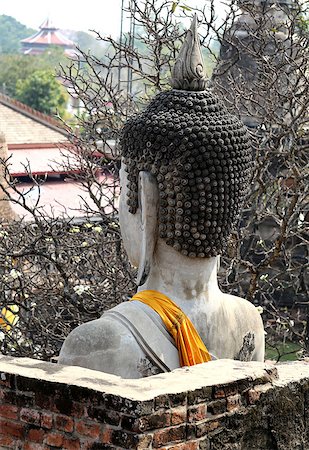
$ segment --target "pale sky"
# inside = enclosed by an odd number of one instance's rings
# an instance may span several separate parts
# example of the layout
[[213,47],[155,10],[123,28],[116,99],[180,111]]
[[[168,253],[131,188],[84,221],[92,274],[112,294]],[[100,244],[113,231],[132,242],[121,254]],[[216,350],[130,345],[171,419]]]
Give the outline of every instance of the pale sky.
[[41,23],[49,16],[57,27],[64,29],[68,29],[86,31],[93,29],[106,34],[118,35],[120,26],[120,16],[121,0],[88,0],[84,1],[70,0],[0,0],[0,15],[3,14],[9,15],[31,28],[38,29]]
[[[57,27],[64,29],[80,30],[83,31],[95,30],[107,35],[110,34],[115,37],[119,35],[120,28],[121,0],[88,0],[84,1],[70,0],[0,0],[0,15],[3,14],[9,15],[31,28],[38,29],[41,23],[49,16]],[[182,3],[192,6],[195,4],[205,4],[205,0],[187,0]],[[218,16],[222,16],[223,12],[223,7],[220,0],[215,0],[218,7],[216,12]]]

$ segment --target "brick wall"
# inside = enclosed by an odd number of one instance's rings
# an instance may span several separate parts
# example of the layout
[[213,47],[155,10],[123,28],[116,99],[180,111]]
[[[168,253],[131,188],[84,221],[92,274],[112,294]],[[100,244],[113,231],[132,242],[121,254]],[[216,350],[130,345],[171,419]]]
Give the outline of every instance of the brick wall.
[[245,363],[227,360],[217,361],[140,380],[124,380],[118,377],[80,368],[62,366],[24,358],[17,359],[1,356],[0,361],[0,449],[23,449],[27,450],[44,449],[127,449],[222,450],[309,449],[309,403],[309,365],[305,363],[281,365],[276,368],[259,363]]

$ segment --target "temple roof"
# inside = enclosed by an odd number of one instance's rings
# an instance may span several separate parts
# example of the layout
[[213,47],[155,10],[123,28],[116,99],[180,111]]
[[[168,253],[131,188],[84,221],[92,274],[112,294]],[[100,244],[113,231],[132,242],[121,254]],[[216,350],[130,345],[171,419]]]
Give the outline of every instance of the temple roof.
[[21,41],[23,48],[23,53],[29,54],[30,53],[36,53],[40,52],[39,48],[43,49],[40,51],[45,51],[46,47],[53,45],[63,47],[67,50],[73,51],[75,48],[74,42],[67,38],[52,22],[48,17],[41,25],[39,30],[33,35],[29,37],[22,40]]
[[48,115],[35,110],[28,106],[4,94],[0,93],[0,130],[4,132],[8,145],[16,144],[51,143],[57,143],[61,141],[67,141],[67,134],[58,120]]
[[64,172],[54,164],[54,168],[47,170],[47,166],[51,166],[51,160],[56,161],[59,163],[64,160],[63,152],[70,145],[66,131],[61,127],[61,123],[55,119],[47,115],[33,109],[22,103],[3,94],[0,94],[0,131],[4,134],[8,148],[9,155],[11,156],[9,169],[12,176],[22,176],[27,175],[26,167],[28,161],[30,161],[33,174],[38,174],[50,172]]
[[[17,191],[10,189],[10,195],[17,201],[12,203],[13,210],[21,217],[25,216],[26,220],[32,220],[34,216],[21,206],[20,192],[27,203],[31,208],[38,203],[38,207],[44,207],[44,212],[40,209],[41,214],[48,214],[52,217],[73,217],[85,215],[85,203],[94,211],[98,210],[90,196],[77,181],[65,178],[71,173],[79,173],[81,169],[74,156],[74,148],[69,141],[67,132],[61,127],[61,123],[54,118],[33,109],[18,101],[0,93],[0,136],[2,132],[8,147],[8,169],[11,176],[19,178]],[[104,183],[104,195],[103,206],[108,205],[114,194],[114,181],[112,176],[98,173],[97,178],[98,182]],[[48,180],[38,187],[32,180],[24,181],[22,177],[28,177],[30,168],[32,175],[49,176]]]
[[47,17],[40,26],[39,28],[42,29],[56,30],[58,29],[54,24],[50,17]]

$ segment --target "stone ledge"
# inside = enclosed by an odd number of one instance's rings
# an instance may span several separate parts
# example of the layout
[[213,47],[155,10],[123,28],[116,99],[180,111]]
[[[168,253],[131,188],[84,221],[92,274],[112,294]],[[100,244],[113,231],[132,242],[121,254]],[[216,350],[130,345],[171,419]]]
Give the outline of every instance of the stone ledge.
[[56,448],[83,450],[107,449],[122,450],[134,449],[139,450],[153,449],[168,450],[280,450],[309,449],[309,364],[304,362],[286,363],[273,366],[255,362],[247,363],[229,360],[220,360],[139,380],[124,379],[103,373],[72,366],[63,366],[25,358],[14,358],[2,356],[0,360],[0,448],[18,448],[22,450],[41,449],[52,450]]
[[[171,372],[140,379],[123,379],[117,376],[75,366],[65,366],[27,358],[14,358],[0,355],[0,373],[2,381],[6,374],[60,384],[82,387],[99,392],[123,397],[138,401],[147,401],[159,396],[184,392],[191,392],[203,388],[216,386],[219,393],[220,388],[243,380],[253,384],[262,384],[277,381],[278,375],[276,367],[258,362],[245,362],[223,359],[185,368],[177,369]],[[309,377],[309,364],[298,371],[299,376]],[[289,378],[288,370],[285,378]],[[285,371],[281,370],[284,378]]]
[[274,383],[275,386],[282,386],[286,385],[291,382],[300,382],[306,379],[309,379],[309,361],[299,361],[287,362],[279,363],[274,366],[277,370],[278,376]]

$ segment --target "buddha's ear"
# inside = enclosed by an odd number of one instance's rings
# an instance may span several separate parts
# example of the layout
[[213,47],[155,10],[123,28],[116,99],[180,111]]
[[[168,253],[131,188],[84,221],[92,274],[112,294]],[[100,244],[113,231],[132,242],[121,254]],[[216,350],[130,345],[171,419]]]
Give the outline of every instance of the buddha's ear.
[[153,256],[157,240],[158,226],[158,215],[159,195],[157,183],[155,177],[148,172],[140,172],[139,179],[139,205],[141,213],[141,227],[142,231],[141,240],[141,248],[139,265],[137,279],[137,285],[140,286],[144,284],[149,274],[152,263]]

